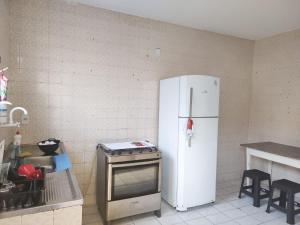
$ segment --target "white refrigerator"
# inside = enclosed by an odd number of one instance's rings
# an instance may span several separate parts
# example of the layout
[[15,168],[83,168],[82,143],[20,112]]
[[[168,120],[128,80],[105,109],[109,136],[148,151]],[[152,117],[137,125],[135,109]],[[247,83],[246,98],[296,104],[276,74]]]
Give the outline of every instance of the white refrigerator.
[[216,193],[217,144],[218,140],[219,91],[220,83],[219,78],[213,76],[199,75],[186,75],[177,77],[166,79],[160,81],[159,118],[159,133],[158,146],[162,153],[163,162],[162,175],[162,197],[171,205],[179,211],[186,211],[188,208],[214,202]]

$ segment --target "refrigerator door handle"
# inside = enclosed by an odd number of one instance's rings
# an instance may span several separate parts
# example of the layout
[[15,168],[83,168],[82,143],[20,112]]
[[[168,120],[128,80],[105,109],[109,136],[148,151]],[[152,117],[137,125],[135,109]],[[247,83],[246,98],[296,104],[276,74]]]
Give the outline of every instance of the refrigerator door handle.
[[193,96],[193,87],[191,87],[190,90],[190,95],[189,110],[189,117],[192,117],[192,110]]
[[[190,90],[190,95],[189,110],[189,120],[188,124],[190,121],[191,125],[193,122],[191,118],[192,116],[192,111],[193,95],[193,87],[191,87]],[[188,147],[191,147],[192,130],[192,129],[193,128],[188,127],[187,136],[188,134]]]

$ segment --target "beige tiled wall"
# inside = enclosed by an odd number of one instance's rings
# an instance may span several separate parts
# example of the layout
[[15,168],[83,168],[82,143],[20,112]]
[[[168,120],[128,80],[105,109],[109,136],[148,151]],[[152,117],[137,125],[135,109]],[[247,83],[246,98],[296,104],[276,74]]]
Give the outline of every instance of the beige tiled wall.
[[[255,42],[254,62],[252,84],[252,96],[249,129],[249,141],[272,141],[290,145],[300,146],[300,64],[300,30],[294,31],[278,35],[273,37],[260,40]],[[285,166],[274,165],[274,178],[284,177],[300,181],[299,171],[283,167]],[[257,162],[257,166],[261,166],[265,165]]]
[[[254,42],[247,40],[182,27],[81,5],[68,4],[55,0],[11,0],[10,8],[11,18],[11,89],[10,96],[14,102],[29,108],[30,122],[22,131],[25,142],[34,142],[49,137],[57,137],[64,141],[73,163],[73,168],[84,191],[87,186],[96,177],[91,172],[95,155],[96,143],[100,140],[125,138],[142,139],[146,138],[155,143],[157,142],[159,79],[181,74],[212,74],[221,77],[221,92],[218,167],[218,179],[232,179],[239,176],[244,165],[244,152],[240,150],[239,144],[247,140],[248,119],[250,95],[250,85]],[[95,203],[93,182],[89,190],[90,195],[86,196],[86,203]],[[161,57],[156,57],[155,48],[161,48]]]
[[4,68],[4,67],[8,66],[9,60],[9,10],[8,1],[4,0],[0,0],[0,53],[1,59],[0,68]]
[[[0,65],[0,69],[4,68],[9,66],[9,35],[10,31],[9,30],[9,9],[8,0],[0,0],[0,54],[1,60]],[[9,143],[12,139],[12,135],[14,130],[11,128],[0,128],[0,141],[4,139],[6,140],[6,144]],[[7,71],[5,75],[9,78],[9,71]]]

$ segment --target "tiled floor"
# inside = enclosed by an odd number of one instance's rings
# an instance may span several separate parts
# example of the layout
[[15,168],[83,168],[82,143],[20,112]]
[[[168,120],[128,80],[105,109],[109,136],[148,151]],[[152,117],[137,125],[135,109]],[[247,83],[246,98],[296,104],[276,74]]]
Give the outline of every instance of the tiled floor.
[[[186,212],[178,212],[163,201],[162,206],[162,218],[157,218],[153,213],[149,213],[131,217],[113,222],[112,225],[182,225],[212,225],[216,224],[229,225],[235,225],[239,224],[244,225],[255,225],[259,224],[268,225],[286,225],[286,215],[273,209],[270,214],[266,214],[266,200],[262,201],[262,205],[259,209],[252,206],[252,199],[245,197],[238,199],[237,195],[239,187],[239,180],[230,182],[219,184],[217,190],[217,200],[215,204],[194,208]],[[96,206],[85,206],[83,212],[83,225],[102,225],[101,219],[97,211]],[[296,224],[300,225],[300,214],[296,218]]]

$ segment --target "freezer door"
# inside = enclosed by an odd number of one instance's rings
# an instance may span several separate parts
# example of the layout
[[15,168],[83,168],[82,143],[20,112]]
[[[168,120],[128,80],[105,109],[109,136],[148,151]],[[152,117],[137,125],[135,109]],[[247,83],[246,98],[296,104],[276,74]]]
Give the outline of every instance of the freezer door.
[[177,204],[177,210],[184,211],[188,208],[205,204],[210,203],[215,201],[216,187],[217,150],[218,128],[218,118],[193,118],[194,126],[193,134],[190,148],[188,145],[188,139],[186,135],[186,128],[187,118],[181,118],[179,121],[179,144],[178,167],[178,181]]
[[[179,117],[186,117],[190,116],[195,117],[211,117],[218,116],[219,112],[219,78],[210,76],[198,75],[191,75],[189,76],[184,76],[180,77],[180,100],[179,113]],[[189,114],[191,109],[191,115]]]

